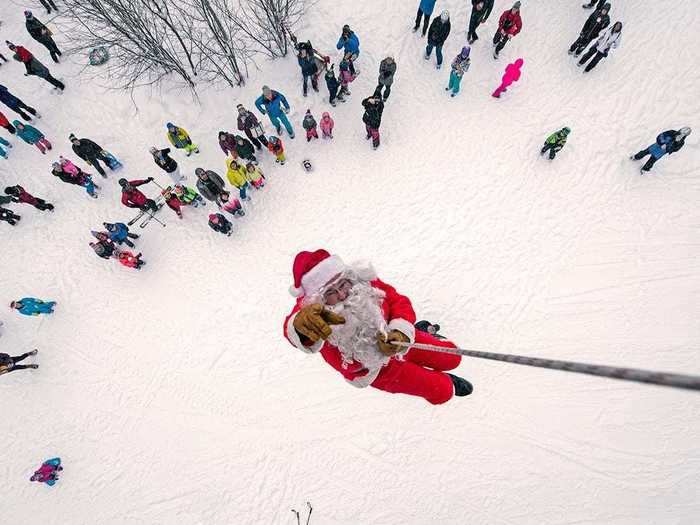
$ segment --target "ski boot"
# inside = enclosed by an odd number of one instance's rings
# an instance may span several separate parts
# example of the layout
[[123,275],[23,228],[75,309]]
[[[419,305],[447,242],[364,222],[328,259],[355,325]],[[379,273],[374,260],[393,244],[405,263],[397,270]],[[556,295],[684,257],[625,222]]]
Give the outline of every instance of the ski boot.
[[454,391],[455,396],[462,397],[470,395],[473,391],[473,387],[470,382],[458,376],[449,373],[445,373],[450,377],[454,386],[455,392]]

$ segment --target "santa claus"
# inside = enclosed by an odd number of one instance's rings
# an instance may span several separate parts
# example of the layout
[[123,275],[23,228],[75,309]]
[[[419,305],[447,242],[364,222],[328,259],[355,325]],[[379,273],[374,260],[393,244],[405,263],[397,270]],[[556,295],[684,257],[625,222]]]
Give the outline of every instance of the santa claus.
[[296,305],[284,323],[284,334],[292,345],[307,353],[318,353],[352,385],[361,388],[369,386],[392,393],[400,393],[422,397],[432,404],[443,404],[454,396],[466,396],[472,392],[472,385],[463,378],[447,373],[459,365],[461,357],[457,355],[407,348],[396,343],[420,343],[455,348],[455,344],[414,328],[416,317],[409,299],[399,293],[391,286],[378,279],[373,269],[359,264],[347,265],[337,256],[331,256],[326,250],[299,252],[293,263],[294,287],[290,290],[297,298]]

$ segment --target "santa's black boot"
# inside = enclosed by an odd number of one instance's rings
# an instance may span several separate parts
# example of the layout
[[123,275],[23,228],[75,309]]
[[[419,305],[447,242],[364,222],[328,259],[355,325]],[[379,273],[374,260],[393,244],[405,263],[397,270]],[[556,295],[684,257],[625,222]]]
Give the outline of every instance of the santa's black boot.
[[447,374],[453,382],[455,392],[455,396],[462,397],[470,395],[473,391],[473,387],[470,382],[458,376],[448,373]]

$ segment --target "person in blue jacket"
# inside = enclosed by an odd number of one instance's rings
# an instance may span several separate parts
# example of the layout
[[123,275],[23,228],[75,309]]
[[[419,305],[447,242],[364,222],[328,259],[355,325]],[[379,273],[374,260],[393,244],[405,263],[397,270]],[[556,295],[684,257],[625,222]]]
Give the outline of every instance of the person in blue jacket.
[[41,314],[51,314],[56,303],[55,301],[51,301],[45,302],[39,299],[33,298],[23,298],[19,300],[11,302],[10,307],[19,311],[21,314],[29,316],[37,316]]
[[266,84],[262,89],[262,94],[255,102],[256,107],[263,115],[267,114],[271,122],[276,129],[278,135],[281,135],[281,124],[283,124],[292,140],[295,136],[292,126],[285,114],[291,109],[286,98],[282,93],[272,90]]
[[336,46],[338,50],[343,49],[344,51],[345,59],[349,60],[351,74],[355,75],[354,63],[359,56],[360,51],[359,46],[360,45],[358,37],[351,29],[349,25],[345,24],[342,29],[341,35]]
[[414,27],[412,32],[416,32],[420,28],[421,18],[423,18],[422,38],[423,36],[424,38],[428,29],[430,18],[433,12],[436,0],[421,0],[418,9]]
[[132,248],[136,247],[130,239],[135,239],[139,238],[139,235],[130,232],[128,226],[123,223],[110,223],[104,222],[103,225],[109,236],[110,240],[119,244],[123,243]]
[[639,160],[650,154],[649,158],[639,171],[643,174],[651,170],[656,161],[665,155],[674,153],[680,150],[685,145],[685,139],[692,131],[690,127],[684,127],[679,130],[668,130],[658,135],[655,143],[633,155],[630,158],[634,160]]
[[0,102],[17,113],[26,121],[31,121],[31,118],[24,110],[33,115],[39,118],[41,117],[36,110],[11,93],[4,85],[0,85]]

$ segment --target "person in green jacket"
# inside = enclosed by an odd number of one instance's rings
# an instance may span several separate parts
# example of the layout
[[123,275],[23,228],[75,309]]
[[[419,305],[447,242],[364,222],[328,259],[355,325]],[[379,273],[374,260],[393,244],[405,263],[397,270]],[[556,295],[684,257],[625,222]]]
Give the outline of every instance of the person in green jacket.
[[178,127],[171,123],[167,123],[167,134],[169,142],[177,149],[184,149],[187,156],[190,156],[192,152],[199,154],[198,146],[193,143],[187,131],[182,128]]
[[174,186],[174,193],[181,202],[185,205],[191,205],[196,208],[200,205],[204,206],[206,203],[201,195],[199,194],[193,189],[187,186],[179,184]]
[[549,159],[553,160],[558,152],[562,149],[566,143],[569,134],[571,130],[567,127],[563,127],[563,128],[547,137],[547,138],[541,151],[541,155],[543,155],[549,150]]

